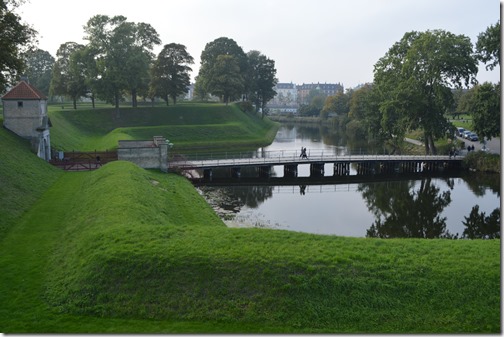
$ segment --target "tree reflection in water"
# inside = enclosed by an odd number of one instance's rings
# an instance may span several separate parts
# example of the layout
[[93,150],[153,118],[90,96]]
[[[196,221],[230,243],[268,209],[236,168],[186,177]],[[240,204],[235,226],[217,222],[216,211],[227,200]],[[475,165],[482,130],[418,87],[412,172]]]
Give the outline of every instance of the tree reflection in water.
[[[419,188],[415,191],[415,181],[395,182],[391,184],[386,182],[378,183],[366,183],[360,184],[358,189],[362,194],[368,208],[376,218],[375,222],[367,231],[366,237],[391,238],[456,238],[446,228],[446,217],[440,217],[441,212],[451,203],[451,191],[445,191],[440,194],[440,189],[432,184],[431,178],[423,178]],[[446,180],[449,187],[453,190],[453,180]]]

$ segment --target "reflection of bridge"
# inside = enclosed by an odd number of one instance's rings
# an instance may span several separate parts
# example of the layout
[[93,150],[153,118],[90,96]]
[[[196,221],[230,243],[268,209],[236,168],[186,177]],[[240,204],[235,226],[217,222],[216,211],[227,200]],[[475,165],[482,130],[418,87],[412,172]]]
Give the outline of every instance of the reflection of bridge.
[[298,164],[310,164],[310,177],[319,177],[324,176],[325,164],[333,164],[333,176],[350,176],[350,166],[353,165],[357,175],[367,175],[399,173],[445,172],[461,169],[461,159],[443,155],[338,155],[333,152],[311,151],[307,158],[301,158],[298,151],[272,151],[270,152],[262,152],[260,156],[243,158],[238,156],[229,158],[225,157],[213,159],[193,159],[179,160],[170,162],[170,167],[185,171],[192,170],[202,170],[204,179],[212,179],[212,170],[219,168],[230,168],[232,177],[237,178],[241,177],[241,168],[248,167],[255,167],[259,177],[270,177],[272,166],[283,166],[284,177],[297,177]]

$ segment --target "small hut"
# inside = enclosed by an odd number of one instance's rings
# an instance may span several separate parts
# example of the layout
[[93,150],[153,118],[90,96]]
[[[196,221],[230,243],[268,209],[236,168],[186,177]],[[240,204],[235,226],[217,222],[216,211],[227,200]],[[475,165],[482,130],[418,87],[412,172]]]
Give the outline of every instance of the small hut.
[[47,161],[51,159],[51,151],[49,126],[51,126],[47,111],[47,97],[41,92],[26,80],[22,80],[2,97],[3,109],[3,126],[23,138],[30,140],[33,152],[39,157]]

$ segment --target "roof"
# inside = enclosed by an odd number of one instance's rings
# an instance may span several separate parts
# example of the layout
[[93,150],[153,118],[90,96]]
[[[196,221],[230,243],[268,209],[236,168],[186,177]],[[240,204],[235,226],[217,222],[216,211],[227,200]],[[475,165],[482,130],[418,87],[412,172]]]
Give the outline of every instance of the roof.
[[47,97],[40,91],[32,85],[25,81],[21,81],[9,91],[1,98],[4,100],[47,100]]

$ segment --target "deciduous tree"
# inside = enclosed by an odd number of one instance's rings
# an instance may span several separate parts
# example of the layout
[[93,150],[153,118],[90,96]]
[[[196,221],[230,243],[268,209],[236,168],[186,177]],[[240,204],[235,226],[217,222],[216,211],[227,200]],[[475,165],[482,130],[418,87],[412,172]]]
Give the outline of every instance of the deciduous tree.
[[217,66],[222,66],[223,59],[218,61],[219,56],[230,56],[234,59],[233,63],[235,64],[233,71],[242,77],[241,91],[228,99],[235,99],[245,92],[245,88],[243,80],[247,70],[248,59],[242,48],[232,39],[224,37],[221,37],[207,44],[201,54],[201,64],[197,78],[196,86],[198,87],[201,92],[204,92],[219,96],[222,91],[222,88],[216,88],[212,86],[219,82],[211,77],[216,73],[215,68],[218,62],[221,63]]
[[381,113],[381,127],[395,149],[399,148],[407,130],[418,128],[423,130],[426,153],[436,154],[434,143],[435,139],[444,136],[451,127],[444,115],[447,110],[453,103],[452,89],[476,82],[475,76],[477,72],[477,60],[473,54],[472,45],[469,38],[463,35],[457,35],[441,30],[422,32],[410,32],[405,34],[401,40],[393,45],[386,54],[376,63],[374,71],[374,83],[380,98],[379,112]]
[[34,86],[46,95],[49,95],[49,90],[50,86],[52,69],[55,62],[55,58],[48,52],[37,48],[36,49],[30,50],[24,54],[26,66],[25,74],[28,78],[30,82]]
[[21,23],[21,17],[15,13],[16,8],[25,1],[8,0],[0,1],[0,89],[0,93],[4,92],[8,86],[14,84],[25,69],[24,59],[21,55],[34,46],[37,32],[28,25]]
[[67,96],[72,99],[74,109],[76,109],[76,103],[79,98],[85,94],[85,83],[84,78],[80,70],[75,68],[72,64],[71,58],[73,54],[84,47],[84,46],[74,42],[65,42],[67,43],[61,44],[56,54],[57,58],[52,71],[52,76],[50,88],[50,95],[58,95]]
[[186,51],[186,47],[181,44],[172,43],[164,46],[163,50],[159,54],[151,70],[151,86],[156,95],[165,100],[168,106],[168,98],[171,97],[175,105],[178,96],[187,92],[187,89],[190,84],[190,79],[189,72],[192,70],[189,65],[194,63],[193,57]]
[[221,100],[227,104],[230,101],[240,96],[244,89],[244,80],[241,74],[239,64],[235,57],[230,55],[219,55],[215,63],[209,72],[207,85],[211,90],[212,94],[221,97]]
[[248,75],[246,80],[248,91],[248,97],[256,106],[256,112],[260,107],[262,117],[264,117],[267,102],[271,100],[276,94],[275,87],[278,81],[275,76],[276,76],[275,62],[258,51],[253,50],[247,53],[248,61]]
[[478,60],[486,64],[486,69],[493,70],[498,64],[500,67],[500,53],[501,49],[500,28],[500,21],[494,25],[490,25],[485,32],[479,34],[476,44],[476,52],[478,56]]
[[470,109],[473,119],[473,127],[475,132],[477,133],[481,140],[486,139],[490,139],[494,137],[499,137],[501,134],[501,127],[500,96],[500,84],[495,85],[488,82],[486,82],[481,85],[476,86],[475,89],[474,95],[471,100]]

